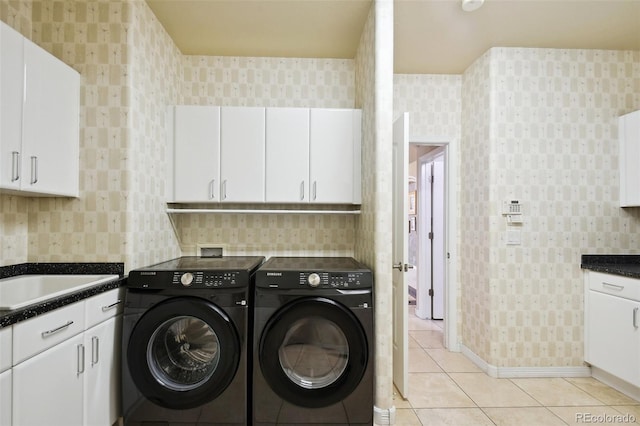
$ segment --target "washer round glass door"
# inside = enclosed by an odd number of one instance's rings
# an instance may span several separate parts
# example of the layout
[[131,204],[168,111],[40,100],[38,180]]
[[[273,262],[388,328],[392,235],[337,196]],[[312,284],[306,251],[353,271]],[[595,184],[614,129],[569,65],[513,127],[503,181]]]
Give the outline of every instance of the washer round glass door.
[[240,342],[237,331],[228,316],[214,304],[204,299],[189,297],[182,297],[168,300],[153,307],[141,317],[131,334],[127,355],[127,361],[132,378],[140,392],[148,399],[161,406],[176,409],[193,408],[212,400],[225,390],[234,377],[238,367],[240,358]]
[[260,344],[260,363],[262,372],[271,389],[288,402],[301,406],[317,408],[327,406],[343,400],[357,387],[367,366],[368,358],[367,340],[362,327],[357,319],[349,309],[334,301],[324,298],[303,298],[284,306],[271,317],[262,334]]

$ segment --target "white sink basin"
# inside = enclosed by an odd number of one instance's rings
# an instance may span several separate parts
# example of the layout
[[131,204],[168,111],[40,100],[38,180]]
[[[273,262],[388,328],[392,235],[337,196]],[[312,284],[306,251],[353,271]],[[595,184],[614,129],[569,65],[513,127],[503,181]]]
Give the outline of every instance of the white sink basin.
[[0,279],[0,310],[11,310],[18,309],[33,304],[42,302],[62,295],[69,294],[88,287],[118,278],[118,275],[20,275],[18,276]]

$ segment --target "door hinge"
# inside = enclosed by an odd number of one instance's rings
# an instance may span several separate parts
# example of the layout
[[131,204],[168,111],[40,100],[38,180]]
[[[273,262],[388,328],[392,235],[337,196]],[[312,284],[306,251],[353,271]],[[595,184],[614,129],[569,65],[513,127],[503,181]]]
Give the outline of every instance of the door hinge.
[[429,289],[428,291],[428,295],[431,297],[435,296],[434,295],[434,293],[433,289]]
[[429,232],[428,237],[428,239],[432,240],[434,239],[434,235],[433,232]]

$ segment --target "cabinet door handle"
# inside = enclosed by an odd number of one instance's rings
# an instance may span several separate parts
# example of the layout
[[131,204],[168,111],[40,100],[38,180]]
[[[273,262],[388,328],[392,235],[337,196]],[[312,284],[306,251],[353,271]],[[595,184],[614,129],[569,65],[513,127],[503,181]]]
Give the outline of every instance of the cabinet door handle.
[[99,361],[99,338],[96,336],[92,336],[92,357],[91,364],[92,366],[96,365]]
[[312,195],[313,193],[312,197],[314,201],[317,199],[317,181],[315,181],[313,182]]
[[42,337],[45,338],[50,336],[67,328],[75,322],[70,320],[67,323],[53,329],[45,331],[41,333]]
[[31,156],[31,184],[36,184],[38,181],[38,157],[36,156]]
[[215,198],[215,179],[214,179],[210,181],[209,186],[209,199],[214,200]]
[[300,199],[302,202],[305,198],[305,184],[304,180],[303,180],[300,185]]
[[609,288],[613,290],[620,291],[624,290],[624,286],[620,285],[613,284],[605,282],[602,282],[603,287]]
[[11,182],[14,182],[20,179],[20,153],[17,151],[13,151],[12,154],[12,165]]
[[633,323],[634,329],[638,329],[638,312],[640,308],[636,307],[633,310]]
[[77,347],[77,374],[78,376],[84,372],[85,366],[84,368],[85,349],[83,344],[78,344]]
[[110,305],[102,306],[101,310],[104,312],[105,312],[112,309],[117,307],[118,305],[122,303],[122,300],[118,300]]
[[225,200],[227,199],[227,179],[223,180],[222,191],[222,199]]

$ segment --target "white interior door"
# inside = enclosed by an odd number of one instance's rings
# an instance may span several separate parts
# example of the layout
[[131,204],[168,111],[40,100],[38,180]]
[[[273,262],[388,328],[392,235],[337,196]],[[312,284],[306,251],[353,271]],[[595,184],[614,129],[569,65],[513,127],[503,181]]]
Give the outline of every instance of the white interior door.
[[444,319],[445,289],[446,238],[445,229],[445,171],[444,152],[434,157],[433,166],[433,189],[432,193],[433,213],[432,219],[433,223],[433,227],[432,268],[433,268],[432,281],[433,296],[432,303],[432,319]]
[[408,391],[408,288],[406,272],[408,268],[408,168],[409,124],[409,114],[405,113],[394,122],[393,133],[393,248],[393,261],[394,267],[392,276],[393,290],[393,381],[402,396],[406,398]]
[[432,298],[430,294],[432,279],[432,246],[429,238],[429,234],[432,230],[432,188],[431,183],[433,172],[433,164],[421,157],[419,163],[419,181],[418,190],[419,209],[418,242],[419,246],[418,255],[418,282],[416,298],[416,305],[415,314],[418,318],[425,319],[432,319]]

